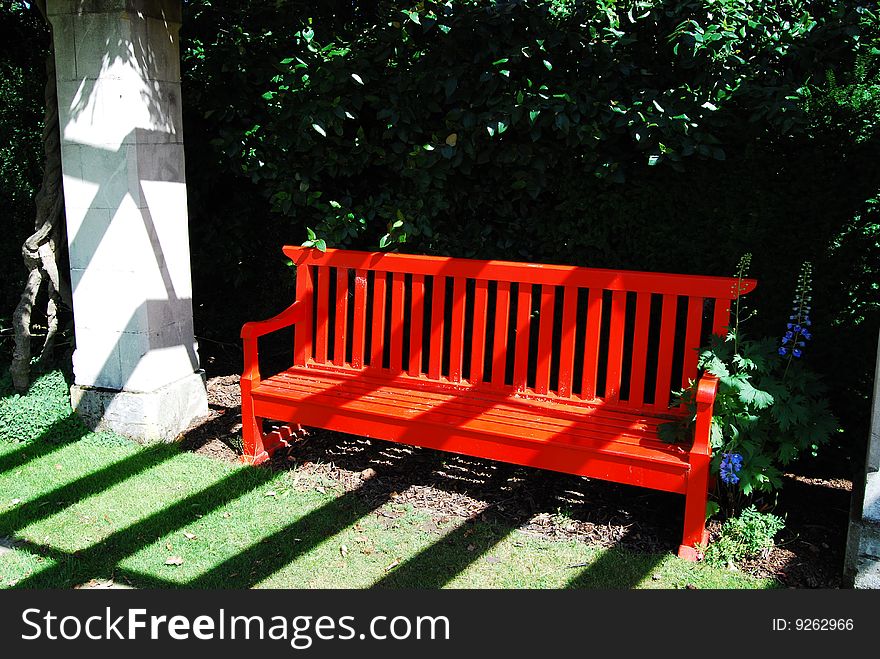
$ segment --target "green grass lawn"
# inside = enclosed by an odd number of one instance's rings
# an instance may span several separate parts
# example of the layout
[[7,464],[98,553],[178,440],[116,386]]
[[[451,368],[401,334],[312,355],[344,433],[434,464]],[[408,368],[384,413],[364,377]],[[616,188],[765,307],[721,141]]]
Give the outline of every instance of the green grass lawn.
[[681,588],[691,584],[699,588],[772,588],[777,583],[681,560],[669,553],[656,556],[595,547],[573,540],[551,540],[491,522],[452,519],[438,526],[429,512],[386,500],[378,503],[315,472],[299,468],[282,471],[241,467],[180,450],[175,444],[144,448],[109,433],[89,433],[71,413],[64,376],[55,371],[42,377],[27,396],[12,395],[5,380],[0,391],[0,588],[71,587],[98,581],[138,587],[313,588],[419,587],[424,588]]

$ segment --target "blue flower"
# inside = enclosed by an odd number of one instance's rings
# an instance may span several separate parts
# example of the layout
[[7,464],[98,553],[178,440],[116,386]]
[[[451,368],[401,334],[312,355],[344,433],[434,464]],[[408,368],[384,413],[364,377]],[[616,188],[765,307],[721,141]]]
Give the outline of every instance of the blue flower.
[[786,330],[780,341],[781,347],[777,350],[780,355],[790,355],[794,358],[800,358],[807,341],[811,340],[812,336],[807,328],[812,325],[809,316],[811,309],[810,305],[812,284],[811,279],[811,266],[810,262],[803,262],[799,275],[792,308],[793,314],[789,316],[789,321],[786,325]]
[[743,458],[739,453],[723,453],[720,468],[720,475],[723,482],[730,484],[736,484],[740,480],[736,473],[741,470]]

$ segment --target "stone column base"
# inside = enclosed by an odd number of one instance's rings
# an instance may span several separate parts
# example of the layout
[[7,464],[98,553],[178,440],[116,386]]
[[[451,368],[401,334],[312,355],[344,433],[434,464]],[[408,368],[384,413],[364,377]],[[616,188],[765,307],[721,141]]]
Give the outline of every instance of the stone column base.
[[175,441],[194,419],[207,414],[208,406],[204,371],[199,371],[151,392],[120,391],[79,385],[71,386],[71,403],[74,410],[91,429],[98,430],[109,430],[141,443],[166,442]]
[[880,589],[880,472],[871,472],[867,477],[862,518],[852,522],[849,535],[848,558],[850,574],[845,575],[855,588],[864,589]]

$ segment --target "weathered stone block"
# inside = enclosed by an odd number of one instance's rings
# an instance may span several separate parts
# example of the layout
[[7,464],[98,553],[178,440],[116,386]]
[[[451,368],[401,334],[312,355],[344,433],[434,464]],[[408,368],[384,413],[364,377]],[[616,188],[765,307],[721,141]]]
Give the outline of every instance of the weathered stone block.
[[118,391],[75,385],[71,388],[71,399],[74,410],[92,429],[109,430],[143,443],[147,443],[176,440],[194,420],[207,412],[207,396],[203,372],[194,373],[151,392]]

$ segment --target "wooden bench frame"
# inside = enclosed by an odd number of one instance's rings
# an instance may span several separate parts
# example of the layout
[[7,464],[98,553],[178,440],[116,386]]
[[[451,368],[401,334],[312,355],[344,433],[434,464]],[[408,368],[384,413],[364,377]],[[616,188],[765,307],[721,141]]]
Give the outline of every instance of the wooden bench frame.
[[[711,451],[709,436],[718,379],[706,374],[698,380],[693,444],[689,447],[660,443],[655,426],[685,413],[669,406],[671,389],[698,379],[698,349],[708,332],[723,334],[729,323],[731,300],[754,289],[755,280],[609,270],[564,266],[307,248],[286,246],[283,251],[297,267],[296,301],[275,318],[243,325],[244,369],[241,380],[244,462],[259,465],[280,447],[290,445],[297,426],[309,426],[685,494],[684,532],[678,555],[692,561],[707,542],[705,520]],[[258,337],[294,325],[293,367],[264,380],[258,365]],[[288,424],[264,433],[262,420],[273,419]],[[676,352],[682,378],[674,382]]]

